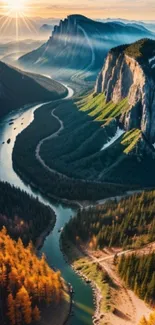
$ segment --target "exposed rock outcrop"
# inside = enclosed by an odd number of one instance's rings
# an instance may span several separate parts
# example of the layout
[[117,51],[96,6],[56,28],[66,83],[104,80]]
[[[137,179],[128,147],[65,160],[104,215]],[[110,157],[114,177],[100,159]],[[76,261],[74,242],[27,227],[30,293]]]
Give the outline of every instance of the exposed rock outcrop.
[[133,128],[139,128],[150,142],[151,143],[155,143],[155,41],[145,39],[129,46],[118,47],[110,51],[108,55],[104,66],[98,77],[95,89],[97,93],[105,92],[107,102],[112,101],[115,103],[119,103],[123,99],[127,97],[128,99],[129,109],[120,116],[120,121],[123,123],[125,130],[129,130]]

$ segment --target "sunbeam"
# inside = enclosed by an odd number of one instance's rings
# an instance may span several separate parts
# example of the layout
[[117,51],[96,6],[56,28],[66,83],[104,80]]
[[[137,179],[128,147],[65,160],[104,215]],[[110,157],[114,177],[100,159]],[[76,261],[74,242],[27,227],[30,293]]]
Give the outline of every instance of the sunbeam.
[[0,31],[4,31],[8,26],[12,20],[12,16],[11,18],[8,14],[8,18],[7,16],[6,19],[5,19],[0,27]]
[[18,23],[18,13],[16,11],[16,41],[18,41],[19,36]]
[[32,31],[28,24],[26,20],[26,17],[23,17],[25,16],[20,13],[20,17],[22,20],[24,24],[29,31],[30,33]]
[[37,34],[38,33],[37,30],[33,25],[29,19],[25,16],[24,15],[23,13],[19,13],[20,17],[26,26],[29,30],[31,33],[32,31],[32,30]]
[[[3,6],[0,7],[3,10],[4,14],[0,19],[1,21],[2,19],[2,23],[0,27],[0,31],[3,33],[8,29],[10,28],[15,29],[15,36],[17,41],[19,40],[19,36],[21,36],[22,32],[22,25],[24,25],[30,34],[34,33],[38,34],[36,29],[31,22],[29,18],[26,17],[26,12],[32,9],[33,8],[29,6],[29,0],[5,0]],[[14,23],[14,28],[13,26]]]

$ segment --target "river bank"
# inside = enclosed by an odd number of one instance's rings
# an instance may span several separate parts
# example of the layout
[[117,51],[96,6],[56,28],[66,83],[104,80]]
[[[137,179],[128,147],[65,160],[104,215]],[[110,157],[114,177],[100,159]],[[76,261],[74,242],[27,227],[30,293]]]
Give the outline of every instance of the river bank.
[[[109,300],[107,305],[106,299],[103,298],[103,290],[105,295],[109,295],[109,283],[105,281],[103,285],[102,282],[102,277],[101,270],[97,270],[96,267],[96,266],[82,250],[80,250],[69,241],[65,238],[64,238],[62,233],[62,235],[60,239],[60,244],[61,250],[67,263],[71,266],[75,273],[82,278],[84,282],[89,283],[92,288],[95,307],[95,312],[92,318],[93,322],[93,324],[99,325],[103,325],[102,321],[104,317],[103,311],[107,312],[109,308],[110,311],[112,307],[113,306],[108,306],[109,302]],[[87,273],[85,268],[86,264],[90,264],[90,269]],[[96,269],[97,273],[96,275]]]
[[[111,325],[126,325],[126,321],[130,325],[137,325],[143,315],[148,318],[153,309],[135,295],[135,293],[125,286],[123,281],[120,278],[117,272],[117,269],[114,263],[114,258],[115,254],[122,255],[122,253],[131,255],[132,251],[123,251],[120,249],[106,249],[102,251],[96,251],[88,250],[82,247],[77,247],[64,237],[62,232],[61,243],[61,248],[67,261],[78,275],[80,275],[83,280],[91,285],[94,294],[95,308],[95,313],[93,319],[93,324],[100,325],[110,324]],[[154,249],[152,244],[149,245],[137,251],[140,255],[145,254]]]
[[55,214],[55,219],[54,221],[52,220],[46,230],[43,231],[37,239],[35,245],[36,252],[37,251],[39,251],[43,245],[45,240],[46,240],[46,237],[51,233],[54,228],[56,221],[56,216]]
[[51,200],[55,201],[55,203],[61,203],[67,206],[69,206],[76,209],[81,209],[88,206],[88,207],[91,206],[91,202],[86,202],[70,200],[63,198],[65,199],[56,196],[50,193],[50,194],[46,192],[43,188],[37,186],[37,184],[35,184],[23,173],[18,169],[16,167],[16,172],[19,177],[23,180],[25,184],[29,185],[33,189],[40,192],[41,193],[45,196]]
[[[59,269],[66,283],[70,283],[74,288],[74,299],[73,303],[74,313],[71,315],[67,312],[66,316],[69,317],[69,324],[71,323],[75,325],[92,325],[92,316],[94,313],[94,307],[91,287],[84,284],[80,277],[78,277],[66,263],[61,251],[60,252],[59,239],[60,235],[59,230],[65,226],[65,225],[76,212],[80,206],[76,204],[69,204],[68,200],[65,205],[59,200],[53,200],[51,196],[47,196],[46,193],[36,186],[32,180],[30,182],[15,172],[13,168],[12,155],[17,136],[33,122],[34,118],[34,111],[42,104],[30,107],[25,111],[19,109],[15,112],[13,112],[3,120],[0,123],[0,177],[2,181],[7,182],[14,186],[19,188],[37,199],[44,204],[50,206],[56,215],[56,219],[55,226],[49,234],[50,229],[48,228],[46,233],[42,234],[42,244],[41,242],[39,254],[45,253],[49,266],[57,270]],[[14,119],[14,125],[9,125],[11,119]],[[10,138],[11,140],[9,146],[5,141]],[[58,320],[58,325],[62,324]],[[51,323],[55,325],[50,318]],[[86,305],[86,309],[82,307]],[[47,325],[51,325],[49,321]],[[81,291],[84,294],[81,296]],[[61,314],[60,309],[58,314]],[[2,145],[3,141],[6,143]],[[65,317],[64,318],[64,322],[66,322]]]
[[39,325],[65,325],[67,324],[70,317],[71,317],[72,307],[72,294],[70,293],[70,289],[68,285],[64,282],[64,289],[62,298],[58,306],[50,305],[44,309],[43,309],[41,314],[41,318],[38,324]]

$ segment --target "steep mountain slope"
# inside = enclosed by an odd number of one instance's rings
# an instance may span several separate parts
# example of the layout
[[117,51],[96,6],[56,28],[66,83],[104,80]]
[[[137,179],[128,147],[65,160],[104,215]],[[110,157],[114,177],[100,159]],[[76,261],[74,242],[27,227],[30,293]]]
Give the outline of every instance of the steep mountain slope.
[[35,102],[44,101],[61,98],[67,94],[67,90],[62,86],[56,82],[48,78],[23,72],[19,70],[13,68],[1,62],[0,63],[0,118],[11,110],[24,105]]
[[146,186],[155,186],[155,176],[154,172],[155,164],[155,131],[154,127],[155,115],[155,80],[154,76],[155,58],[155,41],[144,39],[131,45],[126,45],[118,47],[110,51],[107,57],[104,67],[97,80],[94,93],[88,95],[75,100],[70,106],[57,108],[56,114],[66,127],[57,138],[47,140],[41,147],[40,154],[42,158],[47,166],[71,177],[100,182],[122,183],[127,185]]
[[84,77],[95,78],[102,66],[105,57],[110,49],[125,42],[130,42],[135,41],[143,37],[151,37],[151,32],[138,26],[134,26],[110,22],[104,23],[97,22],[80,15],[72,15],[67,17],[64,21],[60,21],[59,25],[54,27],[54,30],[48,42],[36,50],[20,58],[20,62],[22,65],[29,66],[34,69],[37,68],[42,68],[44,71],[50,67],[54,76],[69,77],[71,76],[83,78]]
[[105,65],[97,80],[96,87],[96,94],[104,93],[106,97],[106,103],[111,101],[116,104],[117,104],[126,97],[129,109],[125,112],[121,112],[119,119],[125,130],[127,131],[133,128],[137,128],[141,130],[147,139],[151,144],[155,144],[155,130],[154,126],[155,120],[155,41],[144,39],[129,46],[127,45],[120,47],[111,50],[106,60]]

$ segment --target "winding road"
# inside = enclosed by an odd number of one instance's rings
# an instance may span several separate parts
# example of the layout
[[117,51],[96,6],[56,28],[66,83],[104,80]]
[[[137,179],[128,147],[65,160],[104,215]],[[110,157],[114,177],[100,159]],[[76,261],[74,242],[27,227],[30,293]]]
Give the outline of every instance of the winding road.
[[58,116],[54,114],[54,113],[56,109],[53,109],[51,115],[60,123],[60,127],[59,128],[56,132],[49,136],[41,140],[37,146],[35,154],[36,155],[36,159],[40,162],[43,167],[50,172],[58,175],[66,179],[67,180],[71,179],[67,176],[49,167],[42,158],[40,154],[40,151],[41,147],[44,143],[45,142],[52,139],[56,138],[61,132],[64,128],[64,124],[63,123],[59,118]]

